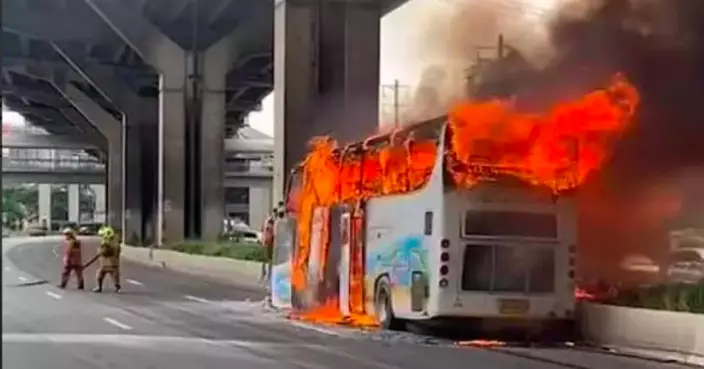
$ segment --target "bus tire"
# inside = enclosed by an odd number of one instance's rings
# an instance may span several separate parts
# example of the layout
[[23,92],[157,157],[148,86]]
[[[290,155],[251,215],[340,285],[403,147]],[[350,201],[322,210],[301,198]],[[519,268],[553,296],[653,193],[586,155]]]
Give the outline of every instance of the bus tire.
[[401,328],[402,324],[394,315],[391,296],[391,289],[386,279],[382,278],[377,284],[374,304],[376,317],[382,329],[397,330]]

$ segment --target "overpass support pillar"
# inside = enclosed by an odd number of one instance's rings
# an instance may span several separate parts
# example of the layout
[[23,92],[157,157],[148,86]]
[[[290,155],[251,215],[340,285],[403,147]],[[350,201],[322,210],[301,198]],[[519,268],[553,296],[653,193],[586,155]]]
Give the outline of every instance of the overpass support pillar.
[[200,123],[200,191],[199,195],[201,214],[201,237],[206,240],[215,241],[223,230],[225,206],[225,200],[223,184],[224,178],[224,141],[225,135],[226,101],[225,93],[226,87],[226,76],[232,63],[231,57],[232,51],[228,36],[208,48],[203,54],[202,72],[202,97]]
[[108,214],[106,223],[115,228],[123,229],[123,156],[123,122],[108,113],[88,96],[80,90],[72,85],[66,87],[66,95],[79,112],[99,130],[104,135],[108,142],[107,185],[108,194],[107,199]]
[[[233,49],[228,36],[202,52],[196,53],[173,48],[156,48],[163,54],[174,54],[171,58],[164,55],[155,58],[157,67],[162,73],[160,77],[159,117],[160,167],[159,189],[164,200],[162,208],[157,210],[159,214],[163,213],[164,241],[177,242],[188,236],[215,241],[222,231],[224,215],[223,165],[224,159],[223,151],[226,111],[225,91],[226,75],[232,63]],[[194,71],[186,79],[185,70]],[[195,78],[199,83],[193,84]]]
[[329,135],[343,143],[361,139],[377,131],[379,118],[379,81],[380,23],[381,11],[377,1],[359,2],[350,0],[341,2],[304,2],[283,0],[277,2],[274,12],[274,71],[275,99],[274,156],[275,164],[273,196],[276,203],[282,200],[286,180],[291,169],[306,156],[308,140],[317,135]]
[[80,188],[78,184],[68,184],[68,222],[79,223],[80,219]]
[[158,121],[158,154],[157,217],[162,219],[158,221],[155,244],[159,245],[165,242],[178,242],[184,239],[185,218],[186,172],[185,164],[186,158],[186,93],[185,88],[186,78],[185,53],[179,51],[177,55],[157,57],[163,61],[157,66],[161,71],[159,82]]
[[52,195],[52,189],[50,184],[38,184],[38,222],[40,226],[51,227],[51,215],[52,203],[51,199]]
[[94,195],[95,202],[94,213],[94,219],[93,217],[95,223],[104,223],[106,214],[106,192],[105,185],[91,185]]

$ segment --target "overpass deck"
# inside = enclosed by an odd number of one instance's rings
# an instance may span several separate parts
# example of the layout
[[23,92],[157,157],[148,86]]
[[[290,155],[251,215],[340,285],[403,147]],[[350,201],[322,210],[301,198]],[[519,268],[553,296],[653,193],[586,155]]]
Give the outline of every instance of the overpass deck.
[[[77,183],[94,184],[106,182],[106,169],[104,164],[96,159],[92,160],[83,158],[77,159],[35,159],[3,157],[2,168],[4,182],[12,184],[25,183],[43,183],[62,184]],[[248,163],[225,163],[223,179],[226,187],[231,187],[253,181],[262,180],[271,180],[273,173],[273,164],[250,162]]]

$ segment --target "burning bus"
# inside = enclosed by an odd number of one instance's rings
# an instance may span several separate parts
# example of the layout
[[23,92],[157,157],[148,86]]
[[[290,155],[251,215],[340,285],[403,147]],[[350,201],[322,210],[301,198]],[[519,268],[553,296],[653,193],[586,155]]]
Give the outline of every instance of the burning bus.
[[314,138],[309,156],[290,174],[286,197],[287,211],[276,232],[274,264],[271,281],[272,301],[276,307],[290,308],[296,318],[393,328],[406,320],[424,321],[451,318],[478,318],[486,320],[521,322],[572,320],[575,304],[576,215],[572,193],[591,171],[598,168],[607,157],[608,145],[628,126],[639,99],[636,90],[622,77],[618,75],[609,87],[559,105],[542,116],[516,112],[507,101],[460,104],[447,116],[407,127],[339,148],[330,138]]

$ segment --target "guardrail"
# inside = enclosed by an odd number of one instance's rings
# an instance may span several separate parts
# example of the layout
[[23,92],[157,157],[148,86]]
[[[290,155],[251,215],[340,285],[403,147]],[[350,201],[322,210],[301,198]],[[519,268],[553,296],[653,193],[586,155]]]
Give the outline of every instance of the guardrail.
[[596,344],[621,348],[646,355],[653,352],[658,352],[657,356],[697,365],[704,365],[704,315],[688,313],[624,307],[590,303],[584,303],[580,308],[581,322],[581,331],[586,339]]
[[12,170],[29,170],[36,171],[40,170],[45,171],[65,170],[82,171],[95,171],[97,172],[105,170],[105,165],[97,160],[83,159],[36,159],[3,157],[2,166],[3,171]]

